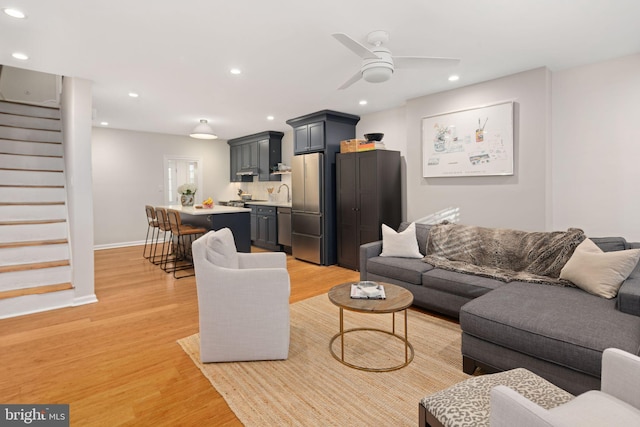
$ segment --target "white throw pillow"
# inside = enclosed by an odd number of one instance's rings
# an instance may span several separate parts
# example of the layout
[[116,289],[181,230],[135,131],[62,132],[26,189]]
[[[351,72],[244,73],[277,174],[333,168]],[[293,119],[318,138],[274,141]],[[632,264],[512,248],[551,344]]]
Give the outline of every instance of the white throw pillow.
[[379,256],[388,257],[417,258],[423,258],[424,256],[420,253],[417,241],[415,229],[415,223],[411,223],[405,230],[399,233],[385,224],[382,224],[382,252]]
[[640,249],[604,252],[590,239],[585,239],[581,244],[577,246],[572,256],[562,269],[559,278],[570,281],[580,288],[592,294],[610,299],[616,296],[622,283],[631,273],[640,259]]
[[233,235],[229,228],[223,228],[219,230],[208,234],[207,243],[207,259],[214,264],[220,267],[239,269],[239,264],[237,252]]

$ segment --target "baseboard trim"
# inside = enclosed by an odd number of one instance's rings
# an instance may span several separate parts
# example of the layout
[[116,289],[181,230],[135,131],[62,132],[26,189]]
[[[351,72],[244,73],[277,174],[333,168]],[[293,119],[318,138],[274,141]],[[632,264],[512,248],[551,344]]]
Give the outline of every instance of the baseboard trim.
[[[130,242],[123,242],[106,244],[98,245],[94,245],[94,250],[103,250],[117,248],[136,246],[143,246],[145,245],[145,241],[134,241]],[[163,243],[166,241],[164,240],[160,240],[159,243]]]
[[73,306],[77,306],[89,304],[98,302],[98,300],[95,294],[91,294],[91,295],[80,297],[74,298],[73,302]]
[[125,242],[113,243],[98,245],[94,245],[94,250],[102,250],[125,247],[136,246],[144,245],[146,241],[133,241],[131,242]]

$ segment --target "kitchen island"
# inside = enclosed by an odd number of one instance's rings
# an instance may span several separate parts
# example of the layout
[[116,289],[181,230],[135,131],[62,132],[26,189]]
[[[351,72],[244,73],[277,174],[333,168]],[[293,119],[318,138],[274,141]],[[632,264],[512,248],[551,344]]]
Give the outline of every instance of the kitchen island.
[[162,206],[166,209],[172,209],[179,212],[183,223],[205,228],[208,230],[219,230],[226,227],[232,231],[236,246],[238,252],[243,252],[247,253],[251,252],[251,238],[250,234],[251,226],[250,219],[251,209],[238,207],[226,206],[215,206],[211,208],[204,208],[184,207],[180,205],[171,205],[167,206]]

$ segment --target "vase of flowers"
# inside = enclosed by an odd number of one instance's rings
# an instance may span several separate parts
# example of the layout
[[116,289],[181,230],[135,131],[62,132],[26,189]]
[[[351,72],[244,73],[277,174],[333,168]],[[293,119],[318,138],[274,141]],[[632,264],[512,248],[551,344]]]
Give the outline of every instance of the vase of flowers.
[[181,195],[180,199],[182,206],[193,206],[194,202],[195,194],[197,190],[197,186],[192,183],[185,183],[178,187],[177,191]]

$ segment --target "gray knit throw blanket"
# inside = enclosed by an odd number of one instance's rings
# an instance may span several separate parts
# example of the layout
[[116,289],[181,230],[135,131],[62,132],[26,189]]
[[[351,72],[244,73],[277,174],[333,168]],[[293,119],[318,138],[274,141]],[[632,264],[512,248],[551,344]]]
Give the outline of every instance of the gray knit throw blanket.
[[578,245],[586,238],[582,230],[571,228],[564,232],[527,232],[515,230],[488,228],[455,224],[438,224],[430,229],[424,261],[438,268],[496,279],[504,282],[517,281],[552,284],[562,286],[573,286],[569,281],[559,279],[561,269],[569,259]]

